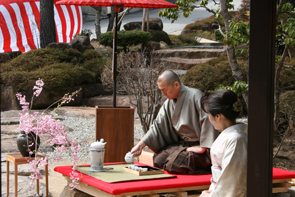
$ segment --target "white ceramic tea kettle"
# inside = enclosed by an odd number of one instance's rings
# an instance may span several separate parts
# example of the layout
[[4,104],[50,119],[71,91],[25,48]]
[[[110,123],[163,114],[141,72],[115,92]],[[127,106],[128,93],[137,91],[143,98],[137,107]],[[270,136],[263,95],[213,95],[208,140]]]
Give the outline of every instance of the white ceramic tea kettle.
[[89,170],[95,172],[104,171],[103,166],[104,161],[105,145],[108,142],[104,142],[104,139],[100,139],[100,141],[93,142],[90,147],[90,151],[91,167]]

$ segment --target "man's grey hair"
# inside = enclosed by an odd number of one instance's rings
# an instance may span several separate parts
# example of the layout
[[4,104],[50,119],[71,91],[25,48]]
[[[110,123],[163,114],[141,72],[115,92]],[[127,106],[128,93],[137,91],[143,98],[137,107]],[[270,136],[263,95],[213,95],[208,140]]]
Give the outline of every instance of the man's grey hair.
[[163,72],[158,78],[157,82],[162,82],[164,79],[167,83],[167,85],[172,85],[176,82],[179,82],[180,84],[180,80],[177,74],[171,70],[167,70]]

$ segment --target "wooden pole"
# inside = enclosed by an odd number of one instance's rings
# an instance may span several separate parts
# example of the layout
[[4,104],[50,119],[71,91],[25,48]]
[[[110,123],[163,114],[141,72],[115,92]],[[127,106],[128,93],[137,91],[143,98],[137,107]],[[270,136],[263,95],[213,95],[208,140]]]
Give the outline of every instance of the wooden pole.
[[145,9],[144,7],[143,12],[142,25],[142,31],[144,31],[145,23],[146,7]]
[[146,8],[147,22],[147,32],[149,32],[149,10],[150,9]]
[[115,20],[113,34],[114,34],[113,39],[113,63],[112,67],[113,79],[113,108],[116,108],[116,78],[117,62],[117,24],[119,8],[116,7],[115,10]]
[[273,133],[274,103],[274,78],[275,52],[276,18],[276,0],[251,0],[250,5],[250,37],[249,60],[249,94],[248,125],[248,144],[247,195],[249,197],[267,197],[272,196],[272,177]]

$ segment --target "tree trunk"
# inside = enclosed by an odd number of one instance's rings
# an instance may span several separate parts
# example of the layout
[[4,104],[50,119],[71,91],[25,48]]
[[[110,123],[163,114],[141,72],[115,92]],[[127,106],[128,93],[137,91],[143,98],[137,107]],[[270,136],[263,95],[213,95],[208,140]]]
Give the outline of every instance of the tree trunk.
[[[279,114],[279,98],[281,93],[281,89],[279,85],[279,81],[281,70],[282,69],[285,58],[288,52],[288,47],[286,44],[284,51],[278,64],[276,67],[275,74],[275,102],[274,100],[275,107],[275,111],[274,118],[275,124],[278,120]],[[277,132],[277,130],[275,130],[275,135]]]
[[96,37],[98,40],[101,33],[101,27],[100,23],[101,19],[101,8],[102,10],[101,6],[90,6],[95,9],[95,29]]
[[56,42],[56,33],[54,17],[54,7],[53,0],[40,0],[40,44],[41,48],[44,48],[49,44],[53,42]]
[[115,9],[113,6],[112,9],[111,14],[109,18],[109,22],[107,30],[107,32],[110,31],[114,30],[113,29],[115,14]]
[[[244,76],[240,68],[236,58],[235,52],[235,48],[232,46],[227,46],[226,50],[230,65],[232,72],[232,74],[236,81],[242,81],[247,82],[247,80]],[[231,19],[230,15],[228,11],[227,2],[226,0],[220,0],[220,6],[221,8],[220,13],[224,19],[225,27],[226,32],[230,32],[229,22]],[[243,97],[248,107],[248,94],[244,92]]]

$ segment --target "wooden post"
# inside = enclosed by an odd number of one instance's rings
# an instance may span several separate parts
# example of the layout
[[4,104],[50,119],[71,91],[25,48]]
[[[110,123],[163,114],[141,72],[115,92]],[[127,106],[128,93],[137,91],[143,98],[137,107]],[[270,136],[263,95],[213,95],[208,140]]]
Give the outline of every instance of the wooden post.
[[105,154],[104,161],[105,163],[110,162],[125,162],[124,158],[126,153],[131,150],[133,146],[134,136],[134,109],[129,107],[119,107],[113,108],[110,106],[96,106],[96,140],[103,138],[106,143],[105,148]]
[[146,8],[143,9],[143,13],[142,26],[142,31],[144,31],[145,23],[145,22]]
[[147,22],[147,32],[149,32],[149,10],[150,9],[146,8]]
[[267,197],[272,196],[272,171],[273,139],[274,97],[274,75],[275,53],[276,17],[276,0],[258,0],[260,1],[251,0],[250,5],[250,38],[249,61],[249,87],[248,132],[248,145],[247,196],[250,197]]

